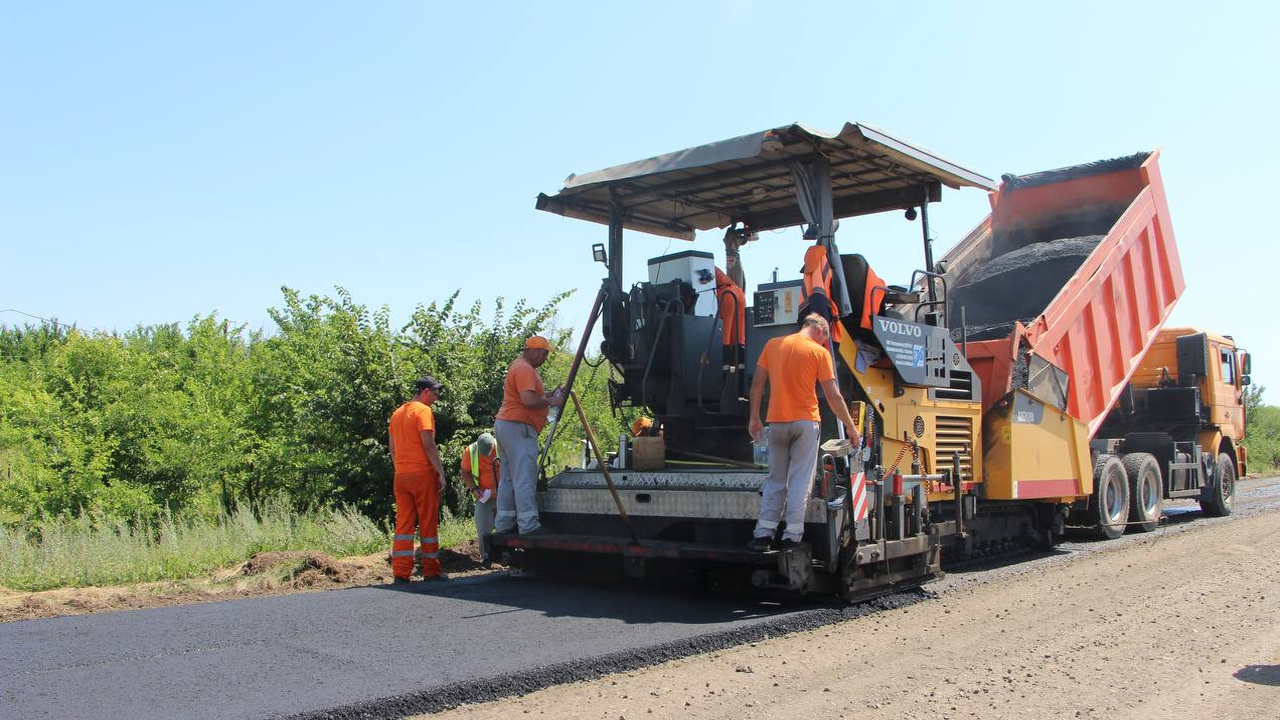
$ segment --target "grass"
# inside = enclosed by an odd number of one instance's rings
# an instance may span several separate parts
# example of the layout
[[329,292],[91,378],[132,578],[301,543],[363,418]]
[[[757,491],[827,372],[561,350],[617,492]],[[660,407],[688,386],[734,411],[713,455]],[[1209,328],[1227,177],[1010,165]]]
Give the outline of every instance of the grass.
[[[255,553],[272,550],[310,550],[337,556],[364,555],[390,547],[389,535],[368,518],[349,508],[300,513],[281,503],[267,508],[259,517],[245,509],[210,520],[180,520],[167,517],[152,525],[139,527],[85,514],[73,519],[46,523],[39,528],[21,527],[0,528],[0,587],[26,591],[68,587],[113,585],[192,578],[243,562]],[[457,536],[458,529],[450,525],[447,537]]]
[[477,534],[473,519],[469,517],[455,518],[448,508],[442,508],[437,535],[441,549],[453,547],[475,538]]

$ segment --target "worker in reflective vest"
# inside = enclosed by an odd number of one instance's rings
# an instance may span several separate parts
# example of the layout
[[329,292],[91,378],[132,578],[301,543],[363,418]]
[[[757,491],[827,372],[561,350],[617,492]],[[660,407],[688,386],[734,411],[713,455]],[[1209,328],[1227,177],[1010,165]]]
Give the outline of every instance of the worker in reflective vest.
[[475,509],[474,516],[482,563],[487,565],[491,560],[489,552],[489,536],[493,531],[496,512],[496,499],[500,467],[498,445],[493,435],[485,431],[463,451],[461,461],[461,479],[475,500]]
[[434,415],[431,406],[438,398],[443,386],[430,376],[424,376],[415,382],[415,395],[394,412],[389,423],[389,448],[394,464],[394,492],[396,515],[391,556],[391,564],[396,583],[408,582],[414,566],[414,545],[415,529],[420,538],[423,580],[445,580],[439,560],[438,524],[440,501],[445,479],[435,439]]

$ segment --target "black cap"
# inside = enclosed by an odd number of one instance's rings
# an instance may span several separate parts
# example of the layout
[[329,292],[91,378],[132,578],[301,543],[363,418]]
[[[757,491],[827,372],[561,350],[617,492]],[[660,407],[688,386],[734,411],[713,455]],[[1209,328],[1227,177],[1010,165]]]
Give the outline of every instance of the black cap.
[[424,390],[429,389],[438,392],[443,389],[443,385],[430,375],[424,375],[415,382],[414,386],[416,391],[420,392]]

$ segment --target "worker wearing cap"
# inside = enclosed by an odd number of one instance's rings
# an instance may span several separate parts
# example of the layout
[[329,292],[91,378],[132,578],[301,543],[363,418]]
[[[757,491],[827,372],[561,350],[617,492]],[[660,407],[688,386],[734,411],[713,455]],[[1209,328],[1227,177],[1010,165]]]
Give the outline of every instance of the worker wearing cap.
[[496,417],[494,429],[499,448],[501,480],[498,485],[495,532],[508,533],[517,529],[523,535],[543,533],[536,503],[536,483],[539,433],[547,422],[549,408],[563,406],[564,397],[559,387],[548,394],[537,370],[547,359],[550,349],[547,338],[532,335],[525,343],[523,353],[510,364],[504,381],[503,402]]
[[394,464],[394,495],[396,506],[396,516],[391,555],[392,569],[396,582],[408,582],[414,566],[414,536],[416,530],[420,538],[423,577],[427,580],[447,579],[441,571],[439,559],[438,522],[441,493],[444,487],[445,479],[435,439],[435,422],[431,406],[439,397],[442,387],[432,376],[424,376],[415,382],[415,395],[394,412],[389,423],[389,448]]
[[463,451],[461,459],[461,479],[475,500],[474,516],[482,563],[489,563],[489,534],[493,531],[497,500],[496,500],[500,463],[497,443],[493,435],[488,432],[482,432],[478,438]]
[[820,417],[814,387],[819,384],[829,407],[838,415],[855,447],[859,442],[858,430],[836,383],[830,351],[825,346],[830,332],[827,320],[812,314],[805,318],[800,332],[770,340],[765,346],[757,363],[750,394],[749,434],[759,443],[763,428],[759,413],[766,383],[770,390],[768,421],[769,472],[762,489],[759,517],[749,547],[767,551],[782,519],[786,521],[782,542],[784,546],[799,542],[803,535],[805,513],[818,460]]

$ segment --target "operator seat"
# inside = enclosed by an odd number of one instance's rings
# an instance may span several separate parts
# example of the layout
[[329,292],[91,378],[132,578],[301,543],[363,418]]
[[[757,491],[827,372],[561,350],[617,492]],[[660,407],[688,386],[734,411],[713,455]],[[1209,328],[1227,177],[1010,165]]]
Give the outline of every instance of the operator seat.
[[853,337],[873,340],[872,325],[872,317],[884,313],[887,291],[887,284],[871,268],[865,257],[860,254],[841,254],[841,259],[843,274],[848,286],[848,294],[852,310],[850,314],[841,319],[842,324]]

